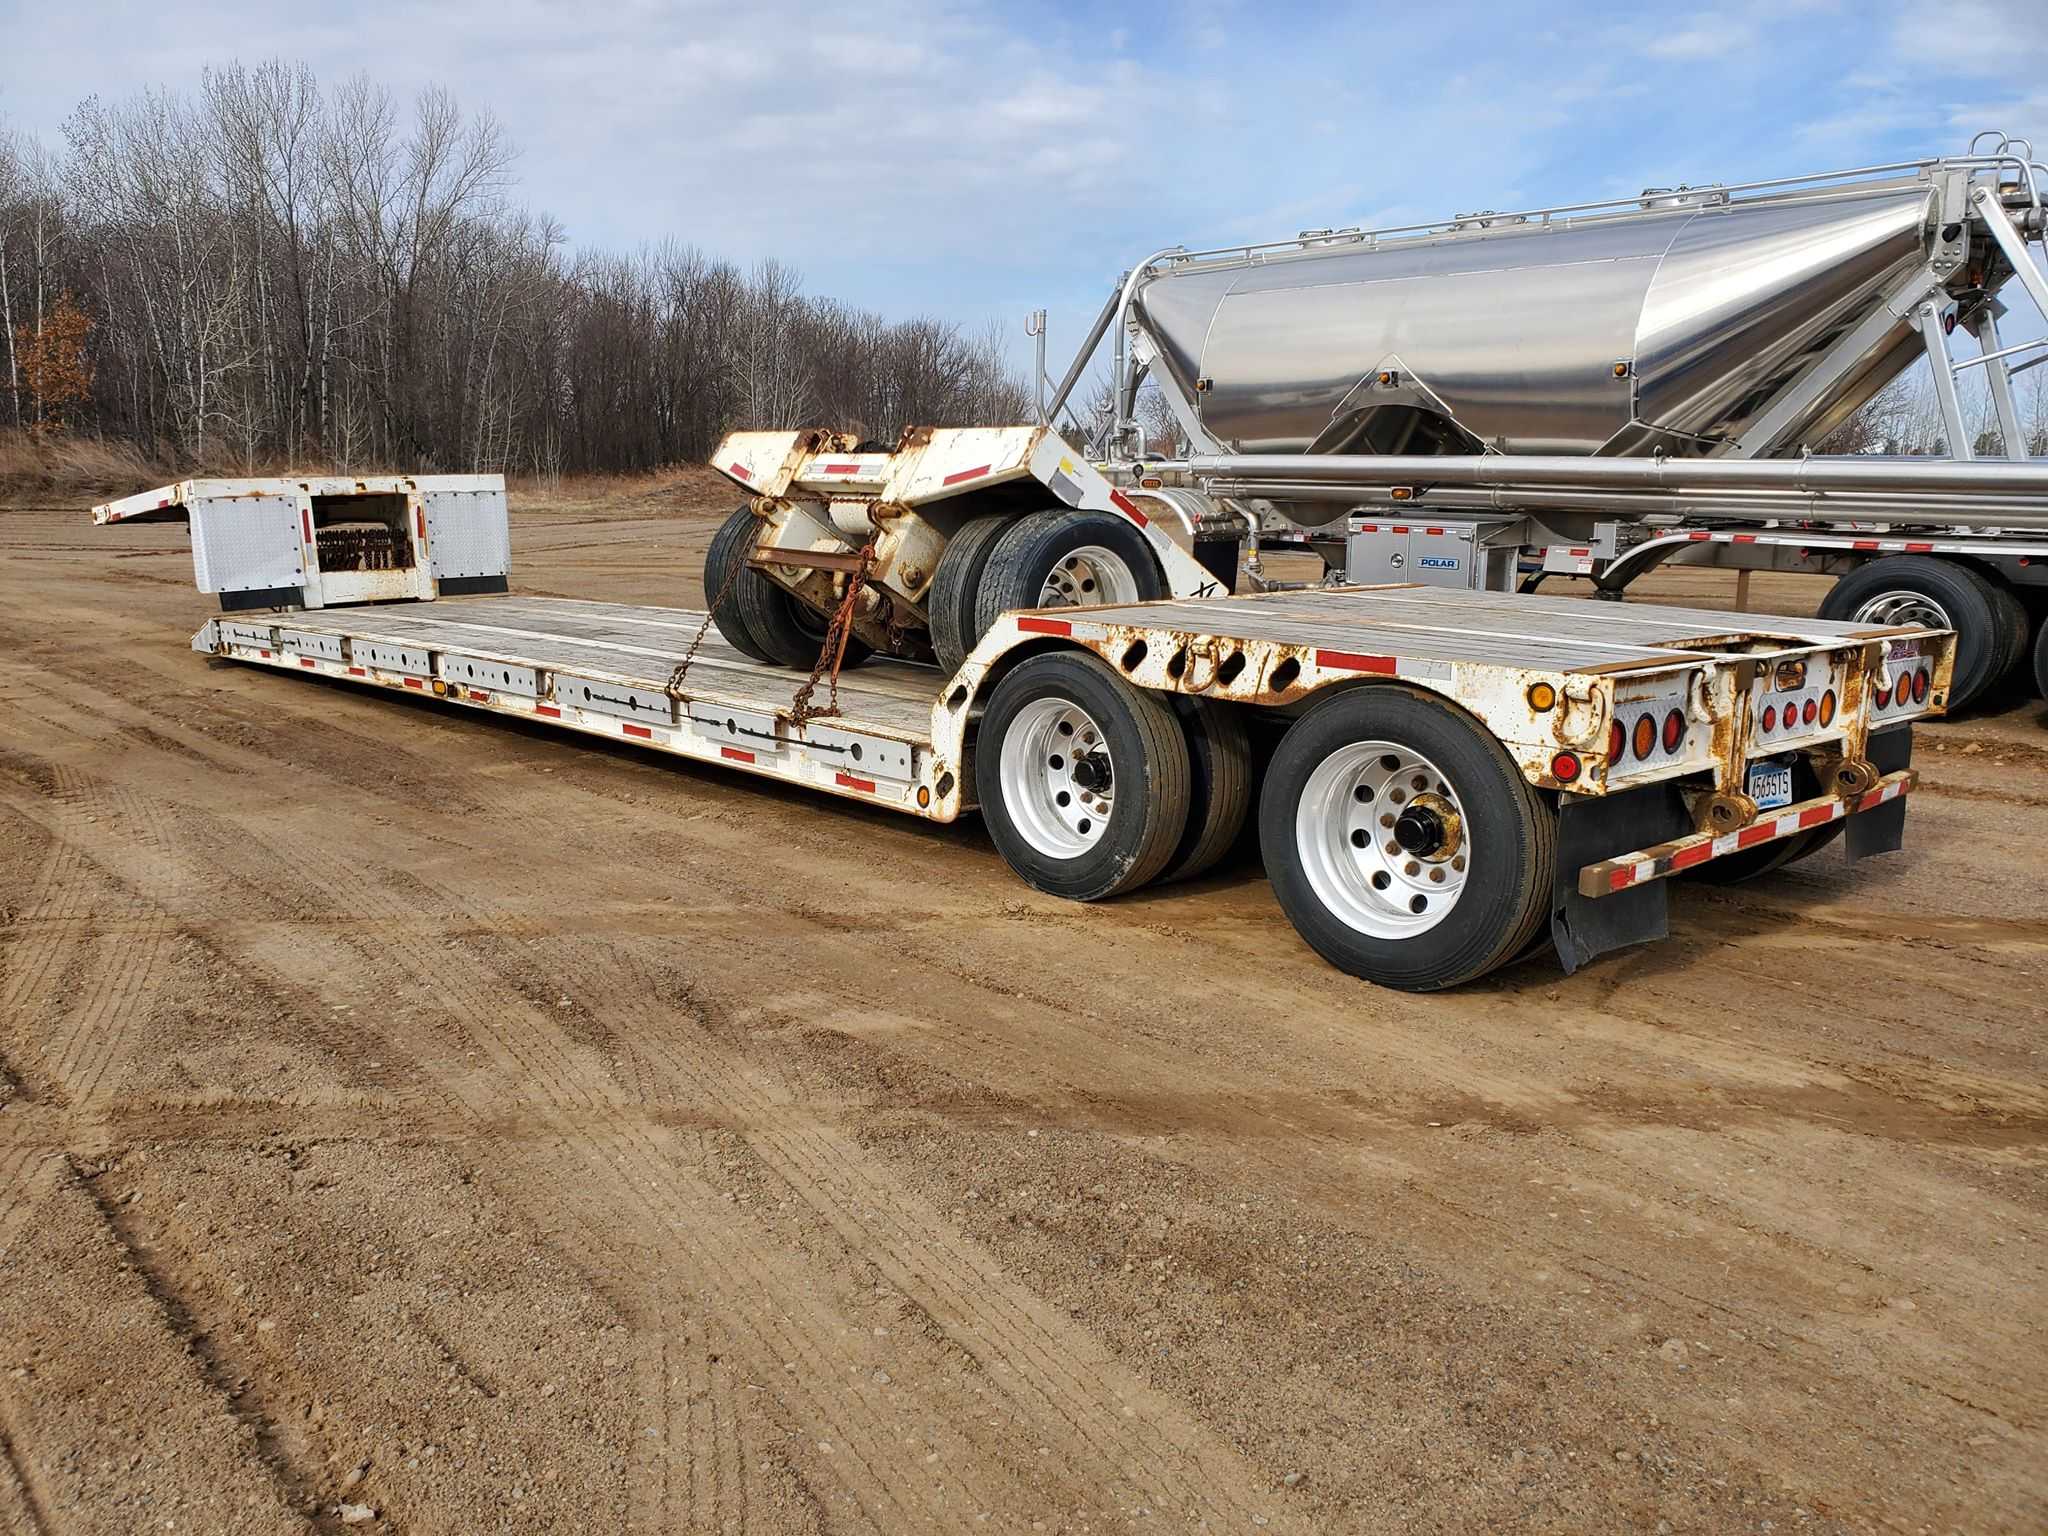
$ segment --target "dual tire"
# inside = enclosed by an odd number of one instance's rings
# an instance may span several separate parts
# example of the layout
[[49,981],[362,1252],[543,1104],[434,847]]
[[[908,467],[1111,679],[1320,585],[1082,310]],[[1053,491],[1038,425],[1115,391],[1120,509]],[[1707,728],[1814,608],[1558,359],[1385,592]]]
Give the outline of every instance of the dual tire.
[[[1301,936],[1324,958],[1353,975],[1397,989],[1432,990],[1471,980],[1528,950],[1547,917],[1556,859],[1556,817],[1489,734],[1445,702],[1398,687],[1378,686],[1339,693],[1314,706],[1289,729],[1268,766],[1258,809],[1260,847],[1277,899]],[[1098,900],[1210,868],[1234,844],[1250,800],[1250,752],[1239,713],[1206,700],[1169,700],[1132,686],[1094,655],[1059,650],[1027,658],[1003,677],[985,710],[975,756],[978,795],[991,837],[1010,867],[1035,888],[1070,899]]]
[[949,541],[935,569],[927,610],[934,650],[943,671],[956,673],[966,656],[1005,611],[1064,606],[1092,606],[1157,600],[1166,594],[1165,575],[1143,535],[1127,521],[1104,512],[1065,510],[1012,516],[994,515],[968,521]]
[[[713,536],[706,557],[703,575],[705,599],[714,623],[729,644],[753,660],[777,666],[808,670],[818,662],[830,619],[747,563],[755,547],[760,523],[745,506],[730,515]],[[853,635],[847,637],[843,666],[856,666],[869,657],[872,649]]]

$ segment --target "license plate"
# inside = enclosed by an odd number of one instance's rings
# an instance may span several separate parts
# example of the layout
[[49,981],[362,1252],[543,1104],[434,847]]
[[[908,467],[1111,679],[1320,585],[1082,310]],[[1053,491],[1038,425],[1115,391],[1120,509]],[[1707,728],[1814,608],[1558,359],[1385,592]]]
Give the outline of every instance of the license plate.
[[1779,808],[1791,804],[1793,792],[1791,765],[1779,762],[1752,762],[1747,769],[1747,793],[1760,809]]

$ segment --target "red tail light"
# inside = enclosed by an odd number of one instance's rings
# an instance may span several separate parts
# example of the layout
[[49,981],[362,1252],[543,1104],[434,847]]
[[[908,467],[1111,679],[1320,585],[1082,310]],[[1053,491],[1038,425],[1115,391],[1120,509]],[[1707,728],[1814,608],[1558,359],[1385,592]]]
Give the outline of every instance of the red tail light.
[[1577,755],[1569,751],[1560,751],[1554,755],[1551,764],[1552,775],[1561,783],[1571,783],[1579,777],[1582,770],[1581,761]]
[[1662,734],[1663,746],[1667,752],[1677,752],[1683,740],[1686,732],[1686,723],[1680,710],[1673,709],[1667,715],[1663,723]]
[[1915,704],[1924,703],[1928,695],[1930,683],[1929,670],[1923,666],[1914,672],[1911,685]]
[[1810,725],[1814,723],[1818,714],[1818,705],[1814,699],[1809,698],[1804,702],[1801,712],[1801,717],[1804,723]]
[[1888,685],[1880,683],[1874,693],[1874,702],[1877,708],[1887,708],[1891,702],[1891,691]]
[[1626,737],[1622,726],[1617,719],[1611,726],[1608,750],[1609,761],[1618,763],[1622,758],[1626,748]]
[[1761,721],[1762,728],[1766,733],[1775,729],[1777,720],[1777,711],[1775,705],[1767,705],[1762,712]]

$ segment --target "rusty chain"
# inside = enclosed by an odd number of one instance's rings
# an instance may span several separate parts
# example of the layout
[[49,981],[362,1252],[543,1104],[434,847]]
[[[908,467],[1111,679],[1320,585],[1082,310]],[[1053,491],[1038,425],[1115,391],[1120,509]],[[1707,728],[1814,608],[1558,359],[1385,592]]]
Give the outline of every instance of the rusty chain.
[[[817,660],[808,679],[792,698],[790,719],[793,725],[800,727],[810,719],[839,715],[838,682],[846,646],[852,632],[853,615],[876,555],[875,539],[872,535],[860,551],[856,570],[849,581],[844,595],[834,611]],[[826,673],[829,665],[830,702],[822,707],[813,707],[812,698],[820,680]]]

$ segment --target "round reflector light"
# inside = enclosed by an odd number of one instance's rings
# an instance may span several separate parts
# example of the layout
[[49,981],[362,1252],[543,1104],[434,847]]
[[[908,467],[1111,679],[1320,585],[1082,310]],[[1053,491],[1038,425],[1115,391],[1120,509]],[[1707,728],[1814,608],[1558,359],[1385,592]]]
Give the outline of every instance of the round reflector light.
[[1532,709],[1539,712],[1548,711],[1555,706],[1557,697],[1555,688],[1544,681],[1531,685],[1527,692],[1527,700]]
[[1667,715],[1663,723],[1662,734],[1663,746],[1667,752],[1676,752],[1684,739],[1686,728],[1686,723],[1682,713],[1674,708]]
[[1654,752],[1657,741],[1657,726],[1652,716],[1646,713],[1638,718],[1633,727],[1633,750],[1637,760],[1646,759]]
[[1912,680],[1913,697],[1916,704],[1924,703],[1929,692],[1930,680],[1928,668],[1922,667],[1915,670]]
[[1815,722],[1818,712],[1818,704],[1813,698],[1807,698],[1802,706],[1801,717],[1805,724],[1811,725]]
[[1551,764],[1552,776],[1562,783],[1571,783],[1579,777],[1582,770],[1581,761],[1577,755],[1569,751],[1560,751],[1554,755]]
[[1819,720],[1822,726],[1830,726],[1836,714],[1837,704],[1835,692],[1831,689],[1824,692],[1819,705]]
[[1777,720],[1777,711],[1775,705],[1768,705],[1764,708],[1761,718],[1761,724],[1764,731],[1768,732],[1775,729]]
[[1611,762],[1619,762],[1624,754],[1626,746],[1626,736],[1623,728],[1618,720],[1611,725],[1608,749],[1608,756]]

